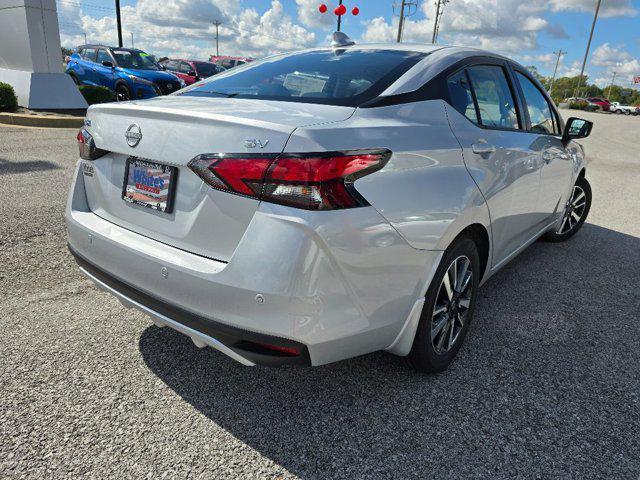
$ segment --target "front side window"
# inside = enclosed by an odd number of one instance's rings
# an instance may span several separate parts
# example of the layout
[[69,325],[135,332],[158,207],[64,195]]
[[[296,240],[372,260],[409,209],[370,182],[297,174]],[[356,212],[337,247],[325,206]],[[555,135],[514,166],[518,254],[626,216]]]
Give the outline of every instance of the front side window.
[[139,51],[121,50],[115,49],[113,52],[114,57],[118,65],[123,68],[127,68],[143,70],[160,70],[159,66],[150,55]]
[[108,62],[112,62],[112,60],[110,56],[106,50],[102,49],[100,49],[97,54],[97,58],[96,62],[101,64],[104,61]]
[[358,106],[373,99],[425,56],[425,53],[394,50],[369,50],[348,49],[344,50],[322,50],[277,56],[243,66],[213,77],[204,83],[184,91],[183,95],[218,96],[231,96],[236,97],[349,106]]
[[474,123],[478,124],[479,122],[475,108],[471,88],[467,78],[466,72],[462,70],[453,75],[447,79],[447,83],[451,104],[455,109]]
[[193,69],[190,64],[189,64],[185,62],[181,62],[179,69],[179,72],[185,74],[187,74],[193,70]]
[[515,73],[522,88],[527,109],[531,123],[531,130],[535,132],[553,134],[559,134],[552,110],[548,102],[542,93],[532,81],[520,72]]
[[520,128],[514,99],[503,68],[499,66],[487,65],[470,67],[468,71],[476,98],[480,117],[480,121],[483,126],[494,128],[511,129],[518,129]]

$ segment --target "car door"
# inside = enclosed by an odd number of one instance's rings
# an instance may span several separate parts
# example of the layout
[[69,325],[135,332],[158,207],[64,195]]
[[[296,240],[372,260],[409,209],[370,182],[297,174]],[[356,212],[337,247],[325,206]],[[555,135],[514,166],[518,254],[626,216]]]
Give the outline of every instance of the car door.
[[544,219],[548,222],[557,219],[557,215],[562,214],[569,194],[573,178],[573,160],[562,141],[562,134],[559,116],[551,102],[540,87],[523,71],[515,70],[515,77],[517,81],[524,105],[525,120],[531,144],[539,153],[542,159],[540,171],[540,191],[538,201],[538,209]]
[[487,201],[492,223],[493,259],[494,267],[505,261],[535,234],[541,220],[535,211],[540,185],[540,159],[538,153],[532,148],[523,130],[524,124],[518,97],[506,64],[498,63],[470,64],[447,78],[447,84],[451,104],[460,115],[454,112],[449,116],[452,128],[462,147],[465,164]]
[[180,62],[178,73],[179,73],[179,77],[183,79],[188,86],[196,82],[196,77],[188,74],[194,72],[194,68],[187,62]]
[[81,50],[80,55],[81,58],[78,62],[79,67],[78,76],[81,83],[88,85],[96,85],[95,61],[97,52],[97,48],[86,47]]
[[115,66],[115,61],[107,49],[99,48],[97,52],[95,67],[96,77],[96,81],[98,85],[103,86],[111,90],[115,90],[115,73],[114,68],[103,65],[103,62],[109,62]]

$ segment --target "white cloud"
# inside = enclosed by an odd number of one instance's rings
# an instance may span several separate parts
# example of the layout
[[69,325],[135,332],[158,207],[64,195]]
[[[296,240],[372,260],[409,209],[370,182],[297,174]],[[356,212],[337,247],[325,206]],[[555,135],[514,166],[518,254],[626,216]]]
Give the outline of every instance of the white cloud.
[[[272,0],[269,8],[261,14],[256,9],[242,9],[238,0],[165,0],[163,9],[157,9],[157,0],[139,0],[136,6],[124,6],[122,10],[124,44],[129,45],[131,31],[134,35],[135,46],[160,56],[168,56],[204,59],[215,53],[215,27],[212,22],[219,19],[222,23],[219,29],[221,54],[259,57],[277,52],[310,47],[316,44],[315,34],[304,27],[295,23],[290,16],[286,15],[281,0]],[[94,43],[117,44],[115,16],[109,13],[99,19],[85,14],[77,6],[68,11],[65,7],[68,2],[58,4],[61,26],[61,39],[63,46],[74,47],[84,42],[83,32],[87,33],[87,41]]]
[[595,49],[591,57],[591,64],[595,66],[604,67],[610,75],[615,71],[621,85],[630,86],[634,75],[640,75],[640,60],[634,57],[625,49],[624,45],[613,46],[608,43],[604,43]]
[[[336,20],[333,10],[335,7],[334,2],[314,0],[296,0],[297,8],[297,16],[302,25],[311,28],[326,27],[334,24]],[[319,10],[320,3],[324,3],[327,7],[327,12],[323,14]]]
[[[546,2],[539,0],[533,0],[523,3],[519,0],[457,0],[446,5],[441,19],[439,34],[439,42],[477,47],[507,53],[511,53],[527,49],[534,49],[537,45],[537,33],[548,28],[548,22],[538,15],[546,9]],[[435,9],[433,2],[426,1],[421,4],[425,19],[416,21],[409,19],[405,25],[404,41],[431,42]],[[364,41],[389,41],[393,39],[397,30],[397,18],[390,23],[385,21],[381,16],[370,21],[363,35]]]
[[[632,4],[630,0],[606,0],[602,2],[599,14],[603,17],[625,16],[636,15],[638,11]],[[591,13],[595,12],[596,1],[592,0],[550,0],[551,7],[553,11],[572,11],[587,12]]]

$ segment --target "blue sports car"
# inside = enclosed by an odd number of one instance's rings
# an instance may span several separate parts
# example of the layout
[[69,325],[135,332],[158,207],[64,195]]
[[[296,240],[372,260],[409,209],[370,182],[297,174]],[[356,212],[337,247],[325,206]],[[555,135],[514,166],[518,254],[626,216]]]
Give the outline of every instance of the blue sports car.
[[106,87],[115,92],[117,101],[125,101],[135,99],[143,99],[172,93],[185,86],[185,82],[171,73],[167,72],[148,54],[138,49],[121,48],[98,45],[85,45],[79,47],[69,60],[66,71],[78,85],[94,85]]

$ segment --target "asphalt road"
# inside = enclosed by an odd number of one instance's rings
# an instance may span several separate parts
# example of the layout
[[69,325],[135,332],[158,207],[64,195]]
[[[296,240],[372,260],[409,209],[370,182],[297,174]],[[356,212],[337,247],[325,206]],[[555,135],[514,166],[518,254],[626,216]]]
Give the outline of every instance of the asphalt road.
[[381,352],[315,369],[244,368],[211,349],[200,350],[180,334],[153,326],[144,315],[122,308],[116,300],[100,292],[81,276],[65,248],[64,205],[76,155],[75,131],[0,127],[0,477],[189,478],[292,478],[315,479],[352,478],[640,478],[640,194],[640,118],[585,114],[596,122],[592,137],[584,142],[592,161],[587,172],[595,194],[592,212],[581,233],[565,244],[535,243],[484,286],[469,337],[457,361],[446,373],[436,376],[417,375],[396,357]]

